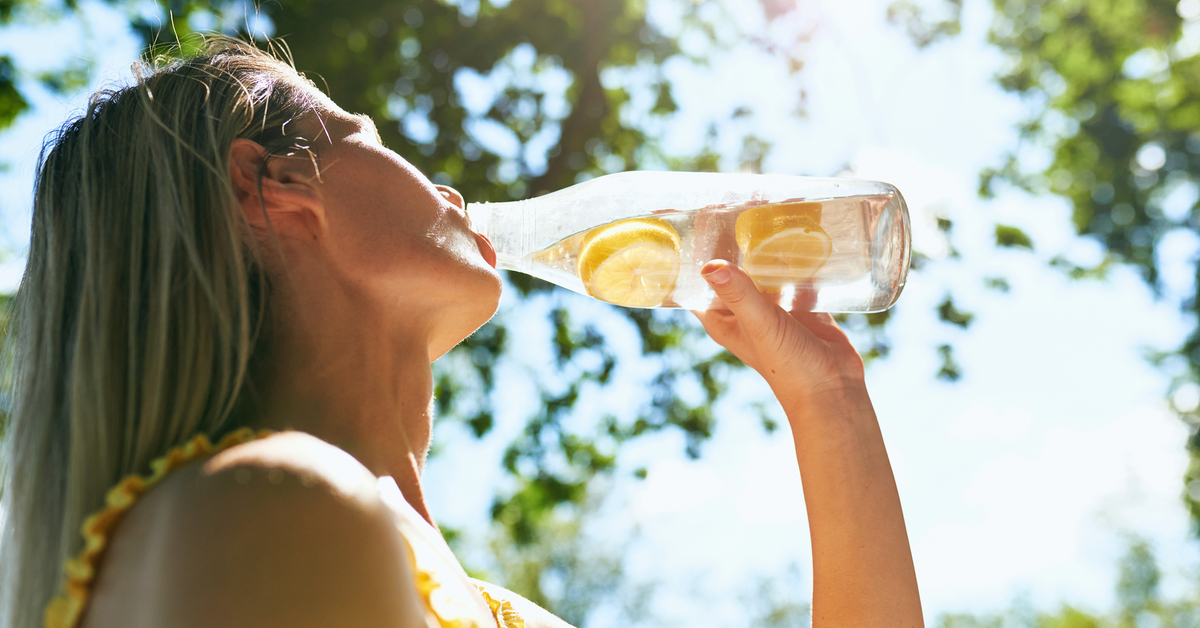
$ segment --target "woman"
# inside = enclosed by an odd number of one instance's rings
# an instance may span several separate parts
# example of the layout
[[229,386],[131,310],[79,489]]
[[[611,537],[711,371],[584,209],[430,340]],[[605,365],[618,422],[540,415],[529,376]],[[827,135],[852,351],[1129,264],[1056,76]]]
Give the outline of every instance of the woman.
[[[5,445],[3,600],[9,626],[290,626],[560,626],[564,623],[510,591],[468,579],[433,524],[418,482],[431,435],[432,362],[493,316],[502,288],[490,243],[471,231],[458,193],[434,184],[381,142],[370,119],[343,111],[288,65],[244,43],[220,40],[205,54],[150,72],[130,88],[97,94],[84,115],[63,127],[43,152],[37,179],[30,254],[15,312],[15,402]],[[788,313],[764,301],[742,270],[716,260],[705,267],[706,277],[730,310],[697,313],[709,334],[765,377],[788,415],[795,441],[814,543],[814,626],[920,626],[923,619],[900,504],[857,354],[828,314]]]

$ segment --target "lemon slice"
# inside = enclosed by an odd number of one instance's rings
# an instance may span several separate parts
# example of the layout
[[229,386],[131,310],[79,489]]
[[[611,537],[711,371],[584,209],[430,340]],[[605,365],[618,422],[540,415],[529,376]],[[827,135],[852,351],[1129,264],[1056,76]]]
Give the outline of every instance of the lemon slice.
[[822,207],[820,202],[793,202],[767,205],[746,210],[739,214],[735,224],[735,235],[738,247],[744,254],[750,249],[757,246],[761,241],[786,229],[806,227],[819,227]]
[[621,221],[593,229],[585,235],[580,245],[577,267],[579,276],[588,294],[598,299],[619,305],[631,307],[655,307],[662,304],[674,289],[680,267],[680,239],[677,231],[665,221],[652,218],[635,218]]
[[828,260],[832,250],[831,238],[819,225],[821,207],[819,203],[788,203],[751,209],[742,213],[735,224],[735,235],[743,255],[742,266],[751,276],[760,290],[775,291],[787,285],[798,285],[810,279]]

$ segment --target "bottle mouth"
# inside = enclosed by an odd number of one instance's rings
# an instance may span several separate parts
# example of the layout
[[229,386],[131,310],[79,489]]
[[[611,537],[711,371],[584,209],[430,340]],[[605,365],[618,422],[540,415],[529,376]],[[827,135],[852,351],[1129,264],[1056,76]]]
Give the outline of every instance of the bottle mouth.
[[467,203],[464,210],[466,214],[471,230],[478,234],[482,235],[486,238],[488,231],[488,225],[490,213],[490,208],[485,207],[486,203]]

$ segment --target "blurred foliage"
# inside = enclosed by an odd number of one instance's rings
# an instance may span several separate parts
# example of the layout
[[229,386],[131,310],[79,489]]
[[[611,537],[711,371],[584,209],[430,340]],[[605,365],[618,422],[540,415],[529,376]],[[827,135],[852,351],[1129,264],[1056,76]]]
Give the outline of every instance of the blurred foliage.
[[1116,588],[1117,607],[1109,613],[1094,614],[1065,604],[1052,613],[1034,611],[1026,602],[1019,601],[1002,613],[983,615],[957,614],[944,614],[938,617],[934,625],[938,628],[1144,628],[1150,626],[1161,628],[1195,628],[1200,625],[1200,597],[1192,596],[1170,601],[1162,599],[1158,588],[1160,573],[1152,548],[1145,540],[1137,537],[1129,537],[1127,541],[1127,551],[1118,566],[1118,582]]
[[[1113,265],[1124,264],[1136,269],[1158,297],[1165,293],[1160,270],[1160,244],[1173,235],[1200,233],[1200,46],[1200,4],[1191,0],[993,0],[994,14],[989,37],[1005,56],[1005,64],[996,81],[1005,89],[1020,95],[1031,113],[1020,127],[1020,142],[999,165],[981,173],[979,193],[988,198],[1005,185],[1030,192],[1058,194],[1071,202],[1074,229],[1102,246],[1100,261],[1087,265],[1057,255],[1049,263],[1075,279],[1104,279]],[[928,0],[919,11],[906,1],[893,4],[893,20],[918,22],[908,29],[918,47],[930,43],[926,32],[956,33],[958,27],[941,21],[961,19],[961,0]],[[1171,359],[1163,355],[1156,361],[1173,380],[1171,390],[1200,380],[1200,328],[1196,326]],[[1200,487],[1200,413],[1193,407],[1179,412],[1192,431],[1187,444],[1192,460],[1184,485]],[[997,246],[1034,249],[1032,239],[1013,226],[996,226]],[[1200,318],[1200,303],[1193,284],[1191,294],[1179,306],[1194,322]],[[1182,492],[1196,523],[1200,524],[1200,490]],[[1044,168],[1028,166],[1036,151],[1048,152],[1051,161]],[[1200,277],[1200,259],[1192,259],[1194,277]]]
[[28,108],[28,103],[16,87],[16,72],[10,57],[4,56],[0,58],[0,130],[10,126],[19,114]]
[[[29,107],[28,102],[19,90],[17,70],[9,56],[0,56],[0,130],[7,128],[14,122],[17,116]],[[0,27],[11,23],[30,0],[0,0]]]
[[995,238],[997,246],[1013,248],[1016,247],[1030,249],[1034,249],[1032,241],[1027,234],[1015,227],[1003,225],[997,225],[995,229]]
[[932,6],[928,3],[916,2],[909,0],[898,0],[889,5],[887,15],[889,22],[904,28],[914,43],[920,48],[924,48],[937,41],[946,37],[956,35],[961,31],[961,16],[964,0],[945,0]]
[[[1050,262],[1075,279],[1104,278],[1114,263],[1131,265],[1160,297],[1163,289],[1157,250],[1169,234],[1200,231],[1200,187],[1200,21],[1200,9],[1194,2],[1171,0],[995,0],[995,14],[989,38],[1007,56],[1007,65],[998,80],[1002,87],[1021,95],[1033,113],[1020,129],[1022,143],[999,167],[983,172],[980,191],[990,196],[1001,183],[1039,193],[1054,193],[1070,199],[1076,231],[1100,243],[1105,253],[1098,264],[1085,266],[1058,256]],[[1188,367],[1181,372],[1168,372],[1175,380],[1172,389],[1186,382],[1200,380],[1200,331],[1194,330],[1176,353]],[[1200,480],[1200,416],[1182,413],[1192,430],[1188,444],[1193,460],[1186,482]],[[1053,159],[1046,168],[1030,170],[1025,165],[1026,148],[1048,150]],[[1028,238],[996,229],[998,244],[1033,248]],[[1199,305],[1194,295],[1179,305],[1195,319]],[[1194,519],[1200,518],[1200,503],[1185,494]]]
[[[637,550],[636,544],[642,542],[636,529],[625,535],[606,530],[597,535],[583,523],[596,520],[606,488],[593,489],[581,508],[581,516],[554,514],[534,543],[519,543],[498,526],[488,541],[492,567],[470,574],[486,581],[502,582],[574,626],[660,626],[672,623],[657,614],[653,600],[661,583],[656,580],[642,580],[627,571],[626,557]],[[756,628],[804,628],[811,625],[809,593],[800,567],[794,563],[777,572],[762,572],[734,589],[741,621],[736,624]],[[470,555],[469,548],[455,547],[457,555]],[[705,595],[705,591],[697,590],[689,594],[698,599]],[[614,536],[623,539],[614,544]]]
[[939,319],[944,322],[951,324],[963,329],[968,329],[974,318],[974,314],[960,311],[955,307],[952,296],[947,296],[943,302],[937,308]]
[[946,344],[942,344],[937,347],[937,351],[941,359],[941,365],[935,376],[939,379],[951,383],[956,382],[962,378],[962,368],[954,357],[952,345]]
[[757,577],[749,589],[740,596],[742,604],[746,607],[750,628],[806,628],[811,626],[811,604],[804,598],[797,585],[802,582],[801,571],[798,565],[791,563],[779,577]]
[[[494,557],[495,573],[480,573],[484,580],[502,582],[573,626],[589,626],[589,616],[598,611],[604,611],[608,625],[647,625],[652,623],[650,605],[657,582],[634,582],[626,572],[625,557],[632,538],[622,540],[623,546],[606,546],[587,534],[583,524],[589,516],[552,516],[534,542],[519,542],[510,536],[508,529],[498,527],[489,544],[490,553]],[[602,501],[598,495],[592,495],[584,502],[582,514],[592,514]]]

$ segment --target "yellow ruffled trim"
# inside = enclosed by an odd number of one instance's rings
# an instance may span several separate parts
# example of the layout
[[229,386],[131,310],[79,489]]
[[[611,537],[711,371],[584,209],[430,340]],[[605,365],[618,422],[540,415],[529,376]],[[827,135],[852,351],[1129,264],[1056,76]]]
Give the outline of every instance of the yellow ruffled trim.
[[477,587],[491,610],[497,622],[498,628],[525,628],[525,624],[523,620],[508,600],[498,600],[492,597],[484,588]]
[[417,566],[414,553],[413,568],[416,579],[416,587],[426,608],[433,614],[441,628],[480,628],[475,621],[452,618],[450,610],[438,600],[434,598],[435,592],[439,589],[439,584],[430,573],[422,570]]
[[136,499],[171,472],[197,459],[212,455],[236,445],[266,437],[274,433],[270,430],[255,431],[249,428],[242,428],[226,435],[214,446],[205,435],[199,435],[182,445],[171,449],[167,454],[152,461],[150,474],[146,476],[129,475],[106,494],[106,507],[86,518],[80,530],[84,539],[84,548],[77,557],[69,560],[65,563],[66,580],[63,593],[50,602],[44,614],[44,628],[74,628],[80,619],[90,592],[90,585],[95,575],[96,564],[108,543],[108,535]]
[[[415,555],[409,549],[414,570],[417,589],[425,606],[433,615],[441,628],[481,628],[474,619],[464,619],[455,617],[454,607],[462,604],[455,605],[454,600],[436,596],[440,585],[431,574],[420,569],[416,564]],[[476,583],[476,588],[487,604],[496,622],[497,628],[526,628],[523,620],[508,601],[495,599],[483,588]]]

